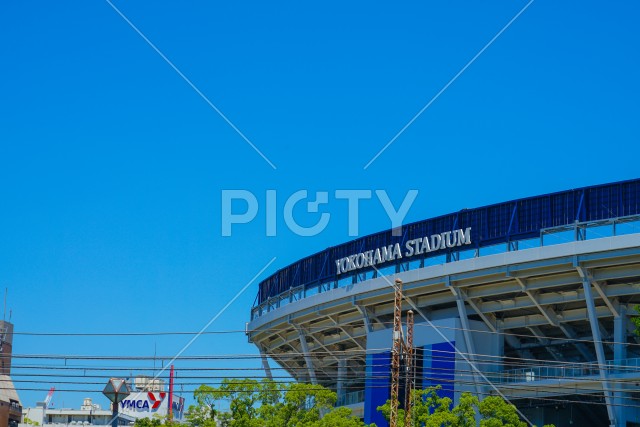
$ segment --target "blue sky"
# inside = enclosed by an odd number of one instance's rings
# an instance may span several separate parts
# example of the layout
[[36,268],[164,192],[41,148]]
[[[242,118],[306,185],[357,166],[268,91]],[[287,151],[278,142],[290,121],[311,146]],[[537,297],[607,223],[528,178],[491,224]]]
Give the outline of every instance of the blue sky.
[[[8,305],[17,332],[124,332],[197,331],[273,257],[277,258],[264,275],[323,248],[349,240],[345,201],[329,200],[330,226],[315,237],[298,237],[285,227],[281,212],[285,199],[297,190],[385,189],[397,204],[410,188],[420,192],[406,219],[412,221],[465,208],[564,189],[638,177],[640,85],[637,75],[640,47],[638,2],[536,1],[365,171],[364,166],[527,2],[332,2],[113,2],[277,167],[274,171],[105,1],[36,2],[6,1],[0,16],[0,234],[0,287],[9,289]],[[176,354],[189,337],[50,337],[18,335],[14,341],[15,354],[101,354],[147,356]],[[253,191],[261,204],[257,220],[234,229],[233,237],[221,237],[221,192],[227,188]],[[184,354],[256,353],[242,333],[203,336]],[[252,286],[209,330],[243,330],[258,285]],[[376,199],[361,203],[360,234],[389,229],[390,222]],[[278,235],[265,237],[264,202],[266,189],[278,191]],[[79,406],[84,394],[58,392],[56,406]],[[41,391],[21,391],[24,406],[32,406],[47,394]],[[257,359],[216,366],[259,367]],[[17,383],[19,388],[49,388],[48,384]],[[300,214],[300,222],[312,224],[318,216]]]

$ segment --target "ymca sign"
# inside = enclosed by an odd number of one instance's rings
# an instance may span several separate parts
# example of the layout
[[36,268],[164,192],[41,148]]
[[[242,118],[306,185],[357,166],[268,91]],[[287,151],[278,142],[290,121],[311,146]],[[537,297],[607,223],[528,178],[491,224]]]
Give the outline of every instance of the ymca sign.
[[149,412],[156,411],[160,406],[164,400],[166,396],[167,392],[162,392],[156,393],[148,392],[146,398],[140,398],[140,395],[136,396],[139,398],[126,399],[122,400],[120,404],[121,409],[126,410],[136,411],[143,412]]

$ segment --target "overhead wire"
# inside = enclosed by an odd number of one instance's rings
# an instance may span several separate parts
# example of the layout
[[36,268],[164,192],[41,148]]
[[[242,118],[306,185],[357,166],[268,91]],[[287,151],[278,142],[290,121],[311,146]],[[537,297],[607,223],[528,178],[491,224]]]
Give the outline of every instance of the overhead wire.
[[[129,336],[133,337],[144,336],[198,335],[204,335],[261,333],[272,331],[282,332],[282,328],[262,328],[251,330],[225,330],[197,332],[183,331],[132,332],[83,333],[65,332],[13,332],[8,334],[28,336],[47,336],[58,337],[62,336],[77,337],[124,337]],[[543,339],[551,341],[561,341],[569,343],[585,343],[592,344],[596,342],[592,339],[586,337],[580,338],[545,336],[541,336],[532,334],[509,332],[505,330],[492,331],[488,330],[468,328],[467,332],[495,335],[511,336],[521,338],[529,338],[533,340]],[[416,322],[414,327],[420,327],[441,329],[457,331],[464,331],[464,328],[444,325],[438,325],[434,323],[432,326],[424,322]],[[611,345],[622,344],[632,347],[640,347],[640,342],[619,342],[606,339],[599,341],[605,345]],[[315,333],[334,329],[338,326],[333,325],[329,327],[321,327],[305,326],[305,331]],[[377,322],[377,324],[388,325],[392,325],[392,322]]]

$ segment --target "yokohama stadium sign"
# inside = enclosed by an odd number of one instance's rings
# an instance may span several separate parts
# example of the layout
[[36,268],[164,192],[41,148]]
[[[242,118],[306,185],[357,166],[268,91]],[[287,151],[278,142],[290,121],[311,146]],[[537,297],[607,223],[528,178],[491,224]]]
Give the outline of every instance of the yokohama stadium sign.
[[471,244],[471,226],[464,229],[458,229],[420,238],[408,240],[405,244],[404,253],[399,243],[386,246],[351,255],[335,260],[337,274],[340,274],[357,270],[368,267],[375,267],[380,264],[404,258],[409,258],[414,256],[449,248]]

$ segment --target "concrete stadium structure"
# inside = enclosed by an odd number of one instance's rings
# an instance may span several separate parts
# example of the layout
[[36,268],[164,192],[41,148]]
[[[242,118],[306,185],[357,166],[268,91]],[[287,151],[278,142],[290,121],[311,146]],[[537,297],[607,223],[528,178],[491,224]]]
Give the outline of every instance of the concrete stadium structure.
[[285,267],[261,282],[248,326],[248,337],[260,350],[267,375],[278,377],[268,362],[269,357],[296,380],[322,384],[338,392],[339,404],[351,406],[366,422],[387,425],[375,408],[389,398],[391,333],[393,305],[393,281],[399,277],[404,283],[404,311],[412,309],[416,314],[417,386],[442,385],[442,393],[455,399],[466,390],[482,396],[499,393],[509,399],[533,425],[640,426],[640,341],[630,320],[640,299],[640,179],[537,196],[459,212],[403,226],[399,237],[389,230],[330,248]]

